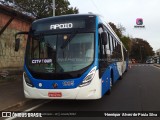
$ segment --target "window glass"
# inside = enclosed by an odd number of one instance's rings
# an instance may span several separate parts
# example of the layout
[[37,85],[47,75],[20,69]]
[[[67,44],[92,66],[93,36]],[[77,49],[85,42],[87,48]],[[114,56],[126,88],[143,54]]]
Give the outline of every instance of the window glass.
[[110,50],[113,51],[113,47],[112,36],[110,36]]
[[32,36],[29,41],[30,41],[29,44],[28,49],[29,53],[27,55],[27,61],[30,69],[37,72],[51,73],[49,72],[56,73],[69,72],[73,71],[77,71],[89,66],[93,62],[94,58],[94,33],[79,33],[75,35],[69,34],[49,35],[40,35]]

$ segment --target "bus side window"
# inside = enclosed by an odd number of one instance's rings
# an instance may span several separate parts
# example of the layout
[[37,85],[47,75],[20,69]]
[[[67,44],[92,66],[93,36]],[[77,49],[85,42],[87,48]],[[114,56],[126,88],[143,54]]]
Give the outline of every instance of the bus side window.
[[112,54],[113,48],[112,36],[110,36],[110,48]]
[[112,44],[113,48],[112,55],[112,62],[118,61],[117,60],[117,55],[116,51],[115,42],[116,42],[114,38],[112,36]]
[[117,55],[118,61],[121,61],[122,59],[121,51],[121,47],[120,43],[118,43],[117,48]]
[[99,44],[99,59],[98,57],[99,61],[99,67],[100,65],[99,69],[100,67],[99,72],[99,78],[101,78],[106,69],[107,63],[107,58],[106,49],[106,45],[103,45],[102,42],[101,33],[103,32],[103,28],[101,26],[99,29],[99,40],[98,38]]
[[112,36],[112,40],[113,52],[115,48],[115,40]]
[[115,50],[117,53],[117,41],[115,41]]
[[127,52],[123,47],[124,59],[125,61],[127,58]]
[[103,49],[101,37],[101,32],[102,34],[103,30],[101,27],[98,29],[99,34],[98,35],[98,39],[99,43],[98,41],[99,45],[99,57],[102,58],[103,53]]
[[110,50],[110,36],[108,32],[107,33],[107,38],[108,36],[107,43],[107,50]]
[[107,61],[110,62],[111,60],[111,50],[110,39],[110,35],[107,31],[107,39],[108,37],[107,42],[107,47],[106,51],[107,57]]
[[118,61],[118,44],[116,40],[115,41],[115,51],[114,49],[116,56],[116,61]]

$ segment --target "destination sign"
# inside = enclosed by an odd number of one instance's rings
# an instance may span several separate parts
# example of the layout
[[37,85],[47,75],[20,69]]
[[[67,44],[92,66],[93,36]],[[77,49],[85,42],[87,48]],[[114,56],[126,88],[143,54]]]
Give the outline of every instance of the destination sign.
[[36,31],[40,31],[55,30],[62,30],[67,29],[80,28],[84,28],[86,27],[85,20],[67,20],[67,21],[66,20],[62,21],[54,21],[50,22],[52,21],[40,23],[36,23],[32,25],[32,29],[34,29]]
[[56,24],[50,25],[50,30],[55,29],[66,29],[73,28],[73,23],[66,23],[62,24]]

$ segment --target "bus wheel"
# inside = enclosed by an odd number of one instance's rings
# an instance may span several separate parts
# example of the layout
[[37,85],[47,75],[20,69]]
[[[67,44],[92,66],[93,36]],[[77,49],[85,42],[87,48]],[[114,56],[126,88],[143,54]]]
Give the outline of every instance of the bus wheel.
[[122,74],[119,78],[119,80],[122,80],[123,78]]
[[107,90],[107,95],[110,95],[111,94],[111,90],[113,85],[113,78],[111,76],[110,81],[110,87],[108,91]]

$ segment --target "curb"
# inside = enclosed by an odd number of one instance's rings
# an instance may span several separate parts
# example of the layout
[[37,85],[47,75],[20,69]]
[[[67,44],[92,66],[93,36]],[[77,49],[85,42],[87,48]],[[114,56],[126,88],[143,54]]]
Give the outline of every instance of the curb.
[[4,77],[5,78],[9,76],[20,75],[24,74],[23,73],[23,69],[0,69],[0,77]]
[[15,104],[7,107],[7,108],[0,110],[1,111],[9,111],[13,109],[21,107],[31,102],[33,100],[24,100],[26,101],[22,101]]
[[159,67],[160,67],[160,65],[154,64],[154,66]]
[[[22,76],[20,75],[16,75],[12,76],[4,77],[0,76],[0,86],[3,85],[4,85],[16,82],[21,82],[22,80]],[[17,77],[18,77],[18,78],[17,79]],[[18,79],[19,78],[21,79]]]

